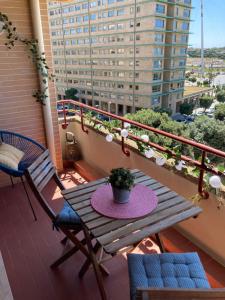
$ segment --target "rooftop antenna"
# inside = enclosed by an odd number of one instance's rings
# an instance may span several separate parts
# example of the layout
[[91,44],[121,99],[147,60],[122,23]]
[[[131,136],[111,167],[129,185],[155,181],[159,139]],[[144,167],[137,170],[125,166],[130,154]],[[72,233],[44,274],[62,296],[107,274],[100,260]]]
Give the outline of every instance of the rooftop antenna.
[[203,0],[201,0],[201,77],[203,80],[204,76],[204,35],[203,20]]

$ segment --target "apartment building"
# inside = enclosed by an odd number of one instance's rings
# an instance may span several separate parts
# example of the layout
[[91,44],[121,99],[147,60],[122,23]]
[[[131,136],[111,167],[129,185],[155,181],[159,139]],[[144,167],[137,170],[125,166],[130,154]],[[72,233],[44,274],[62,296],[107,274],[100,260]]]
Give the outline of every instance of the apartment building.
[[53,2],[49,3],[50,24],[57,92],[59,100],[64,97],[66,89],[73,87],[79,91],[79,100],[84,103],[95,106],[107,111],[121,115],[135,111],[141,108],[166,107],[176,111],[176,105],[183,97],[186,61],[191,8],[191,0],[160,0],[156,1],[146,0],[83,0],[81,1],[69,1],[65,3]]

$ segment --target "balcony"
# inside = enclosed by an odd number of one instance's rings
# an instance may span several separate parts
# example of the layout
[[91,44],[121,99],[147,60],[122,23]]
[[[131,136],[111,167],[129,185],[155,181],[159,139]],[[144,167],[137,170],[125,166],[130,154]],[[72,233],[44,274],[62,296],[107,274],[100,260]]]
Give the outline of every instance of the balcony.
[[[50,96],[46,105],[42,107],[31,96],[33,92],[40,84],[37,79],[37,73],[27,60],[20,57],[27,57],[26,51],[20,46],[13,51],[6,51],[0,35],[1,65],[0,124],[1,128],[18,132],[33,138],[47,147],[52,146],[56,166],[60,172],[61,179],[67,187],[75,186],[108,174],[113,167],[122,166],[140,169],[185,197],[189,199],[198,192],[203,193],[202,186],[196,179],[187,178],[177,171],[173,172],[170,168],[157,166],[154,161],[141,155],[135,145],[135,138],[124,140],[120,138],[116,139],[111,143],[107,143],[105,139],[107,131],[95,129],[86,116],[79,112],[75,117],[67,117],[65,109],[62,113],[64,117],[58,121],[56,106],[56,98],[53,83],[49,88]],[[2,270],[6,269],[9,285],[4,275],[4,289],[10,286],[14,300],[46,300],[51,299],[62,300],[67,299],[90,300],[99,299],[99,292],[92,268],[86,274],[84,280],[78,279],[78,271],[83,262],[84,258],[79,252],[65,263],[56,271],[50,269],[49,265],[61,254],[62,246],[60,241],[64,236],[59,232],[53,231],[51,223],[30,191],[31,198],[39,221],[34,221],[27,204],[21,184],[17,184],[12,188],[6,178],[0,173],[0,299],[2,288]],[[196,219],[191,219],[162,232],[163,240],[167,250],[173,252],[198,251],[212,287],[224,287],[225,244],[222,239],[224,235],[224,209],[218,210],[214,195],[210,194],[208,199],[201,200],[199,204],[203,209],[203,213]],[[129,290],[126,255],[121,255],[109,260],[106,265],[111,275],[103,280],[109,299],[129,300]],[[30,12],[30,6],[23,1],[19,0],[12,5],[7,1],[2,1],[4,10],[13,20],[25,36],[33,36]],[[62,169],[62,157],[66,157],[66,146],[65,135],[66,131],[73,132],[78,142],[78,147],[82,156],[80,162],[67,161],[67,166],[73,167],[69,170]],[[51,47],[46,23],[47,13],[46,0],[34,0],[29,2],[40,2],[47,59],[51,66]],[[51,183],[45,193],[51,205],[57,210],[61,208],[63,201],[59,190]],[[154,240],[149,238],[143,241],[134,251],[140,253],[151,253],[159,250]],[[100,114],[108,114],[96,108],[83,105],[88,110],[94,110]],[[53,141],[49,144],[49,137],[48,126],[52,126]],[[48,104],[51,118],[44,118]],[[151,146],[163,152],[163,146],[155,144]],[[206,171],[199,162],[194,162],[201,170]],[[108,115],[108,117],[118,119],[115,115]],[[126,122],[120,117],[119,122]],[[78,102],[77,107],[83,107]],[[88,128],[88,135],[84,130]],[[126,155],[128,149],[130,156]]]

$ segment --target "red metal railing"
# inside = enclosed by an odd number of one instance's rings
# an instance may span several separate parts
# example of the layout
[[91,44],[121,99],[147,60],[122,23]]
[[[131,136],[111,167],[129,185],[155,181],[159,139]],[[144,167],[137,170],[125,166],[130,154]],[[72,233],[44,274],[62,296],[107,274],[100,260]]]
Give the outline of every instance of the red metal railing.
[[[72,100],[61,100],[57,102],[63,105],[63,109],[58,111],[59,112],[63,113],[64,124],[62,122],[62,128],[66,129],[68,125],[67,118],[67,113],[69,110],[65,108],[65,104],[71,104],[75,107],[79,107],[79,111],[74,110],[80,116],[81,120],[81,127],[84,132],[88,133],[88,131],[85,127],[84,122],[84,114],[83,110],[84,108],[90,111],[94,111],[101,114],[109,117],[109,118],[121,121],[121,128],[124,128],[124,124],[125,122],[137,127],[174,140],[183,144],[191,146],[200,150],[201,152],[201,161],[194,160],[190,157],[181,154],[180,160],[183,160],[200,169],[200,172],[198,180],[198,191],[201,196],[208,199],[208,194],[203,188],[203,182],[204,174],[206,171],[219,176],[224,176],[223,173],[214,169],[213,166],[210,166],[205,163],[207,154],[211,154],[220,157],[225,158],[225,152],[203,144],[188,139],[181,136],[179,136],[157,129],[123,117],[119,116],[113,114],[94,107],[89,106],[85,104]],[[177,154],[171,150],[150,141],[148,142],[143,142],[142,138],[129,133],[128,138],[133,140],[142,142],[160,151],[169,154],[173,157],[177,157]],[[129,156],[130,154],[129,150],[125,146],[125,140],[122,136],[121,141],[122,150],[125,155]],[[95,122],[102,123],[101,121],[96,119]],[[118,127],[113,129],[116,131],[119,131]]]

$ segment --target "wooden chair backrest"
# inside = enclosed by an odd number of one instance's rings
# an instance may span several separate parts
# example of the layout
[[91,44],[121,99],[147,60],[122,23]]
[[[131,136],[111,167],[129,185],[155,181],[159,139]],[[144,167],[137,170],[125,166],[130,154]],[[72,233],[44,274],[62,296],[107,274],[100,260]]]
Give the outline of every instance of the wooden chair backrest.
[[147,289],[143,288],[139,288],[138,287],[137,292],[136,300],[190,300],[225,300],[225,288],[198,289],[177,289],[161,288],[163,289],[151,288]]
[[51,158],[48,150],[47,150],[41,154],[26,171],[25,175],[32,190],[40,204],[45,211],[52,220],[54,220],[56,216],[55,212],[52,209],[49,205],[42,192],[51,179],[55,179],[54,180],[56,184],[61,190],[65,189],[57,174],[54,166],[51,160]]

